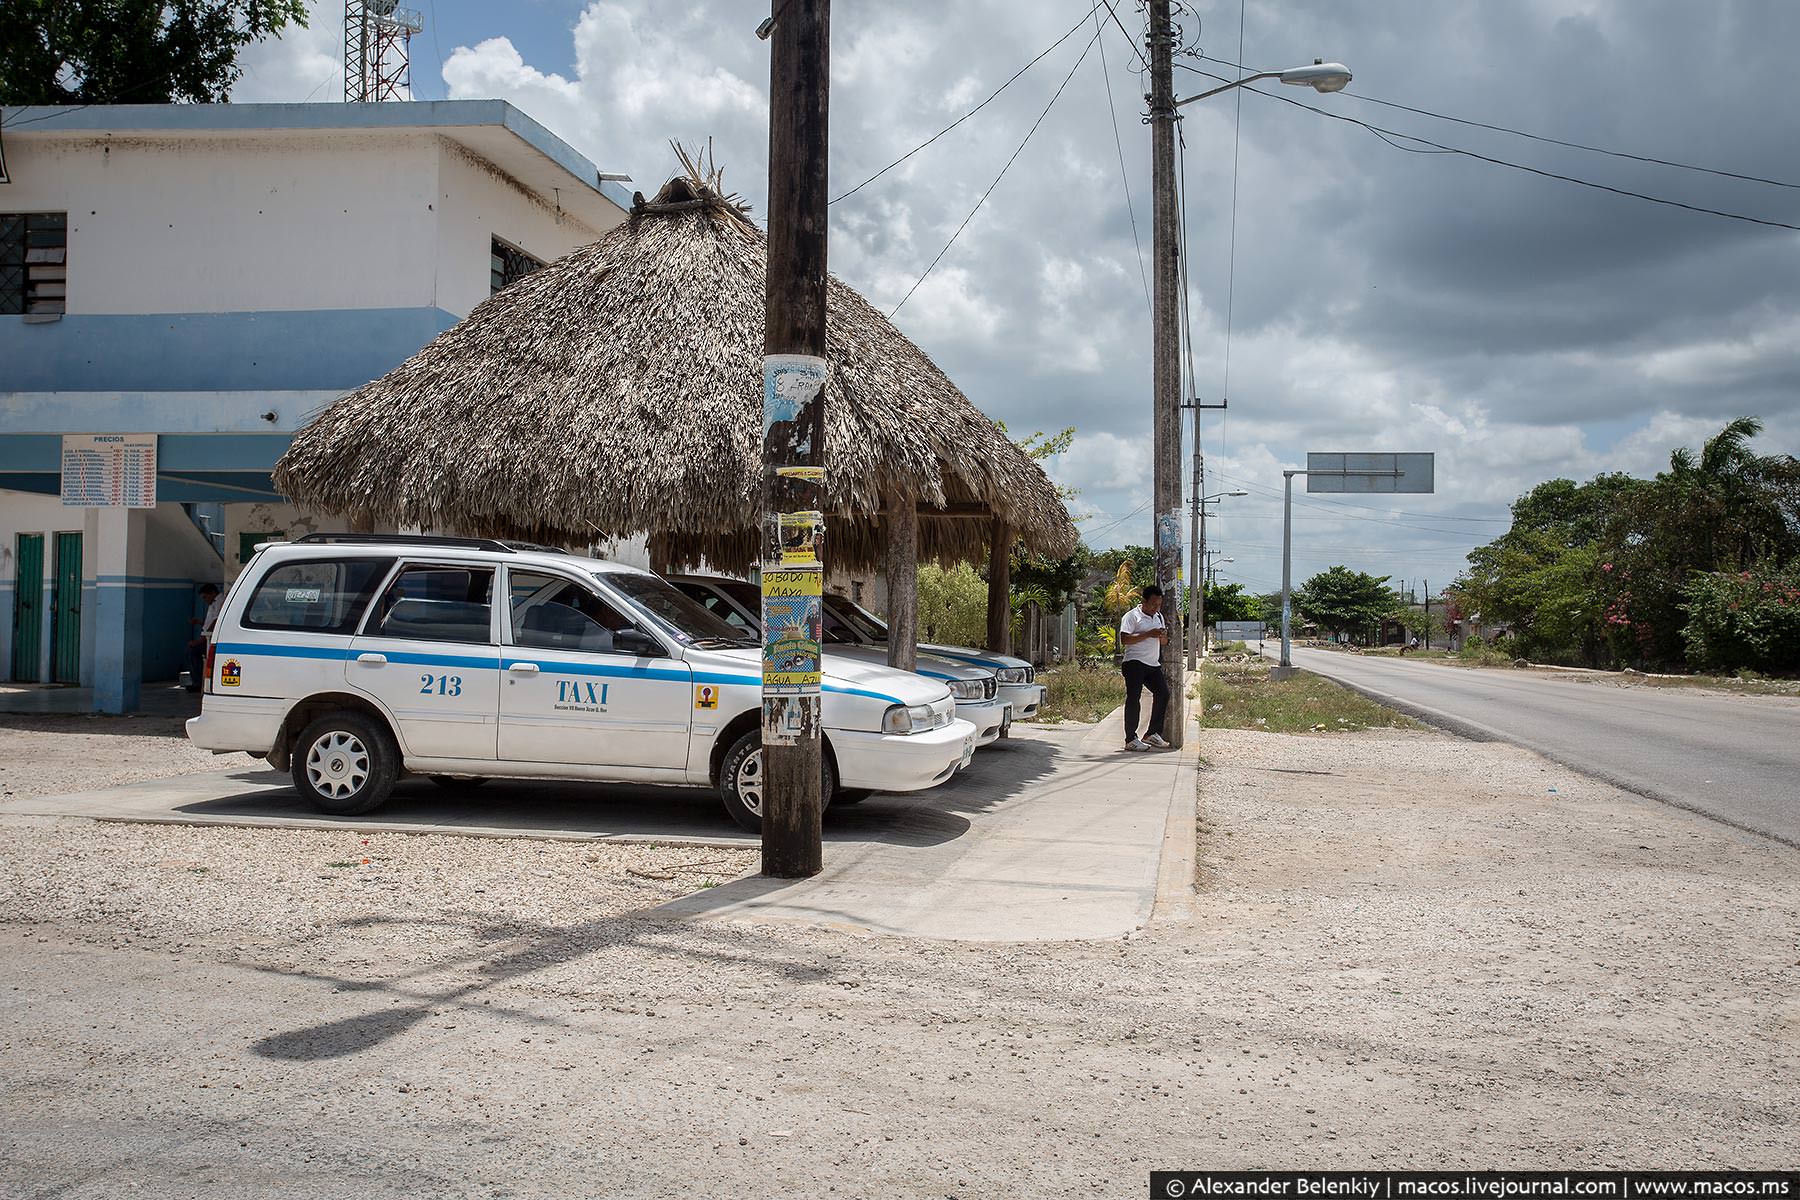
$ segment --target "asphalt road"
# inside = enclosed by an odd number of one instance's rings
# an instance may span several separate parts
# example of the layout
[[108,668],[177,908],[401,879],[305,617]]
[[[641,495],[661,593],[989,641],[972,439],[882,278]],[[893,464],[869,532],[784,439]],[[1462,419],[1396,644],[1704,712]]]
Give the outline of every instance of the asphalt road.
[[1617,786],[1720,819],[1744,829],[1800,847],[1800,700],[1620,686],[1534,672],[1459,668],[1429,662],[1294,648],[1293,664],[1352,686],[1424,720],[1468,736],[1509,741]]

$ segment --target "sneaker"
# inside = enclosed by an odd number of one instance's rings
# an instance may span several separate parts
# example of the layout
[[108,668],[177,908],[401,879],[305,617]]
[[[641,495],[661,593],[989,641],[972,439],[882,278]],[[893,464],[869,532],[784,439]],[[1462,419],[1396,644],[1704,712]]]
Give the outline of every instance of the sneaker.
[[1139,738],[1133,738],[1125,743],[1124,748],[1129,751],[1147,751],[1152,748],[1148,743]]
[[1170,748],[1170,744],[1158,734],[1151,734],[1142,740],[1152,747],[1159,749],[1165,749]]

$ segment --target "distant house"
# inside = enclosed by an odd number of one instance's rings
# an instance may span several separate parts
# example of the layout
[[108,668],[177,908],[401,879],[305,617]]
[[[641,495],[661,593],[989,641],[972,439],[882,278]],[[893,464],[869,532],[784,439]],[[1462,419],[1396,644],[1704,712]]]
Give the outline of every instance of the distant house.
[[623,222],[630,193],[516,108],[500,100],[370,104],[87,106],[4,110],[8,181],[0,184],[0,680],[76,683],[94,688],[96,708],[116,712],[136,707],[140,681],[175,677],[196,605],[195,582],[231,579],[256,542],[319,527],[272,488],[269,471],[309,412],[399,365],[497,289]]

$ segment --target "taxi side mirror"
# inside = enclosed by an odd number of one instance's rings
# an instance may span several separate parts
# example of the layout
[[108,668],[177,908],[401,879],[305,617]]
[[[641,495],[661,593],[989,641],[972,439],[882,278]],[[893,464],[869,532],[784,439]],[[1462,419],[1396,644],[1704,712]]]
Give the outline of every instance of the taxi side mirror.
[[655,638],[635,628],[627,628],[615,632],[613,636],[613,644],[615,651],[643,657],[665,657],[665,650]]

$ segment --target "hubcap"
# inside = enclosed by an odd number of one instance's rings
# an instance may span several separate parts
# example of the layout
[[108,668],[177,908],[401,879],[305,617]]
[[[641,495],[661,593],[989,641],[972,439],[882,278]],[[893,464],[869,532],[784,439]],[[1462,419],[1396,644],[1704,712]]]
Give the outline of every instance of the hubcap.
[[763,805],[764,777],[764,751],[759,747],[743,759],[737,771],[734,783],[737,796],[747,810],[759,816]]
[[353,735],[340,731],[332,731],[318,738],[309,751],[306,762],[306,772],[310,783],[319,793],[332,798],[345,798],[355,795],[365,783],[370,771],[370,756],[364,745]]

